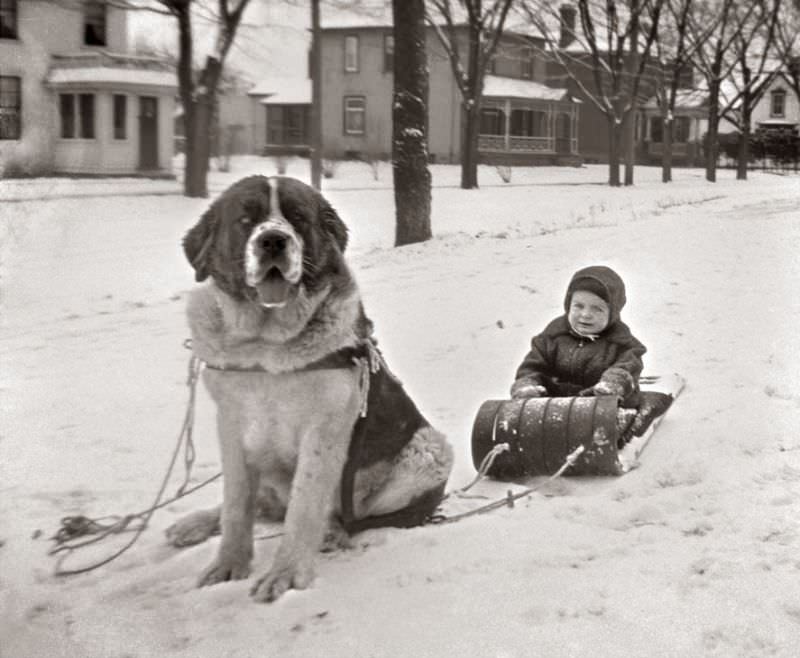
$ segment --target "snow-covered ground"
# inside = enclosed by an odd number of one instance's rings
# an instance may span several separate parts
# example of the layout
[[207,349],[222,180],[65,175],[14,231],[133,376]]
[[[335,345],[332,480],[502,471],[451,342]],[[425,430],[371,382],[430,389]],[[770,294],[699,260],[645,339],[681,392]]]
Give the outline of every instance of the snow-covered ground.
[[[473,476],[469,439],[474,413],[485,399],[504,397],[531,335],[560,311],[565,285],[574,269],[597,262],[613,266],[627,282],[629,303],[622,315],[647,347],[646,372],[681,372],[689,383],[642,456],[640,467],[621,477],[559,479],[516,505],[449,525],[364,532],[353,550],[320,556],[314,587],[263,606],[248,599],[248,581],[195,589],[195,577],[214,554],[218,539],[180,551],[165,546],[162,531],[183,512],[216,504],[221,494],[217,482],[156,513],[149,528],[127,554],[87,575],[55,579],[49,541],[63,516],[138,513],[152,502],[178,435],[187,401],[184,298],[194,281],[179,242],[210,201],[183,198],[175,181],[105,180],[0,181],[1,294],[0,361],[0,657],[240,657],[595,656],[800,656],[800,371],[800,177],[755,173],[740,183],[726,170],[713,186],[696,170],[676,170],[676,182],[663,186],[659,170],[639,168],[634,188],[609,189],[604,167],[515,169],[508,185],[490,167],[480,170],[481,190],[459,190],[457,167],[433,166],[433,241],[394,249],[391,170],[383,164],[376,181],[366,164],[343,164],[322,188],[351,229],[350,257],[384,353],[427,417],[449,435],[458,457],[449,488],[464,486]],[[211,404],[201,392],[197,409],[195,481],[219,470]],[[211,172],[212,194],[246,173],[275,173],[270,159],[235,159],[231,173]],[[75,555],[64,567],[73,568],[109,553],[129,535]],[[256,565],[268,564],[277,541],[257,541]],[[509,486],[486,480],[475,488],[493,500]],[[304,162],[292,161],[287,174],[307,178]],[[167,492],[181,482],[180,466]]]

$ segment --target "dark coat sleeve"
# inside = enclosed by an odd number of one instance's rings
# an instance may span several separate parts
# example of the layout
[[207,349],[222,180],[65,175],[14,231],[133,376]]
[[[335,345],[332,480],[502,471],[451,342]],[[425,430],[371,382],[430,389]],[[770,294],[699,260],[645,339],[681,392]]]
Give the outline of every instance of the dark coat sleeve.
[[550,338],[543,334],[539,334],[532,339],[531,344],[531,348],[522,361],[516,372],[514,384],[512,388],[525,384],[529,384],[542,386],[545,385],[550,368],[549,367],[551,352],[554,347]]
[[621,398],[626,399],[638,391],[638,383],[643,367],[642,357],[646,352],[645,346],[634,337],[623,324],[624,331],[614,338],[618,345],[617,355],[614,361],[602,374],[599,383]]

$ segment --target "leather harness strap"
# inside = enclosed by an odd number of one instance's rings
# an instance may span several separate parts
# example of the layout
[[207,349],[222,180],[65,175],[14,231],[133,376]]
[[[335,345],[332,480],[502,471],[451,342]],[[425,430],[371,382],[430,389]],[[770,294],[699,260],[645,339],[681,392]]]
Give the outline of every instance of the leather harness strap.
[[[384,527],[414,527],[427,522],[442,499],[444,492],[444,484],[422,493],[404,508],[385,514],[356,519],[354,509],[355,476],[359,469],[384,459],[393,459],[411,439],[417,430],[428,423],[405,392],[399,380],[389,371],[372,338],[366,338],[357,345],[342,348],[300,368],[294,372],[362,367],[362,412],[354,426],[341,479],[341,522],[347,533],[353,534],[369,528]],[[261,365],[255,365],[246,367],[205,364],[211,370],[235,372],[267,372]]]

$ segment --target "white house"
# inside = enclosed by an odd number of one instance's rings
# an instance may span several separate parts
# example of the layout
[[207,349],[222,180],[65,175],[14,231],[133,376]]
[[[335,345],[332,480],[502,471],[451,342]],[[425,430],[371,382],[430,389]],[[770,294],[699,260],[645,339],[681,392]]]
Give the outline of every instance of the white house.
[[0,172],[30,174],[55,173],[101,175],[171,175],[174,99],[177,86],[176,75],[165,62],[156,58],[134,56],[128,53],[127,14],[120,4],[99,0],[0,0]]

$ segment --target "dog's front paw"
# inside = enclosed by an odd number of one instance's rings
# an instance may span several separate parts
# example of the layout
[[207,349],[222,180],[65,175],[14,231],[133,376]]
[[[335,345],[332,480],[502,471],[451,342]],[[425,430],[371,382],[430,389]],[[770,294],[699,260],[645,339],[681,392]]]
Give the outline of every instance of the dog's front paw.
[[274,564],[270,571],[256,581],[251,590],[251,594],[256,601],[263,602],[273,602],[290,589],[306,589],[314,579],[314,572],[312,563],[302,563],[292,562],[284,564],[278,563]]
[[247,578],[250,573],[250,559],[245,557],[227,557],[220,555],[203,572],[198,580],[198,587],[213,585],[222,582],[233,580],[239,580]]
[[220,533],[220,513],[219,508],[196,511],[185,516],[168,527],[165,532],[168,543],[179,548],[193,545],[203,542],[212,536]]

